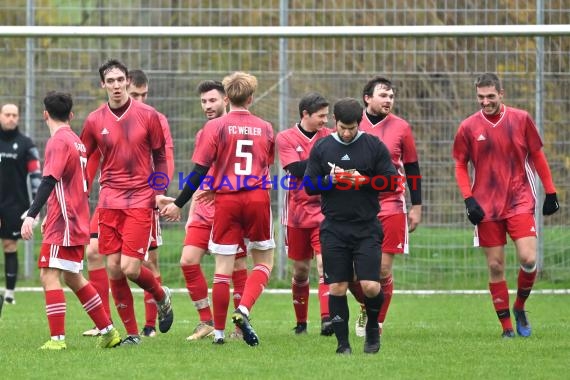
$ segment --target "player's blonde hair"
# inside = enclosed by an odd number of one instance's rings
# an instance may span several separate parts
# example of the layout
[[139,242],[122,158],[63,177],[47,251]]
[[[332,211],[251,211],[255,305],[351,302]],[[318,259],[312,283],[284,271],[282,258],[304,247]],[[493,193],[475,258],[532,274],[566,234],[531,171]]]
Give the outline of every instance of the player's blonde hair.
[[235,72],[225,77],[222,82],[227,96],[231,104],[238,106],[244,106],[256,90],[257,88],[257,80],[255,76],[244,72]]

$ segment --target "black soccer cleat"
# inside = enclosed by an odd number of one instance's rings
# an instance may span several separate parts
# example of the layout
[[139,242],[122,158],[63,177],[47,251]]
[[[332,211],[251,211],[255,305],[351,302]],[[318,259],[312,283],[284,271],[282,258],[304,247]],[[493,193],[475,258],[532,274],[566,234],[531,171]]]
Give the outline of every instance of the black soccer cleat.
[[325,336],[332,336],[334,333],[333,325],[331,321],[330,317],[324,317],[321,321],[321,330],[320,335]]
[[235,325],[240,328],[243,333],[243,338],[246,343],[251,346],[256,346],[260,343],[257,335],[255,331],[251,325],[247,316],[240,310],[236,309],[232,316],[232,320]]
[[352,351],[350,345],[339,345],[336,350],[336,354],[343,355],[351,355],[352,353]]
[[381,343],[380,341],[379,328],[370,328],[372,329],[367,328],[365,337],[364,346],[364,353],[375,354],[379,352]]
[[307,334],[307,323],[305,322],[298,322],[296,326],[293,328],[294,332],[296,335]]

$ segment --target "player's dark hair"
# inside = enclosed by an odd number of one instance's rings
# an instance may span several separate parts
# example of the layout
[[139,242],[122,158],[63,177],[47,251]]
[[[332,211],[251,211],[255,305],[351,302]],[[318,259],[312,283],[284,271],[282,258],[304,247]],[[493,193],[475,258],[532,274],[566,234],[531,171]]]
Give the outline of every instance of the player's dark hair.
[[351,124],[355,122],[360,123],[362,119],[363,113],[363,108],[361,104],[356,99],[352,98],[342,98],[334,104],[333,112],[336,122],[341,122],[345,124]]
[[307,111],[309,115],[311,115],[316,112],[325,107],[329,107],[329,102],[320,94],[316,92],[312,92],[307,94],[302,97],[299,103],[299,115],[301,119],[303,116],[303,111]]
[[53,91],[49,91],[43,101],[45,109],[48,113],[52,119],[63,122],[69,122],[73,104],[71,95],[67,93]]
[[127,67],[117,59],[110,59],[102,65],[100,66],[99,71],[98,69],[100,76],[102,82],[103,80],[104,82],[106,73],[114,68],[118,69],[124,73],[126,77],[129,77],[129,73]]
[[208,92],[212,90],[217,90],[220,94],[225,95],[225,92],[223,84],[219,81],[213,80],[206,80],[199,83],[196,90],[198,95],[200,95],[206,92]]
[[362,97],[364,105],[367,106],[368,104],[365,99],[365,95],[366,96],[372,97],[375,89],[377,85],[382,85],[389,90],[394,88],[393,84],[386,77],[376,76],[368,81],[365,85],[362,92]]
[[495,87],[495,88],[498,92],[502,90],[502,87],[501,82],[498,76],[494,73],[484,73],[477,77],[477,78],[474,83],[474,84],[476,88],[483,87]]
[[145,85],[148,85],[148,78],[144,72],[142,70],[138,69],[133,69],[128,72],[128,77],[130,80],[130,84],[131,84],[136,87],[141,87]]

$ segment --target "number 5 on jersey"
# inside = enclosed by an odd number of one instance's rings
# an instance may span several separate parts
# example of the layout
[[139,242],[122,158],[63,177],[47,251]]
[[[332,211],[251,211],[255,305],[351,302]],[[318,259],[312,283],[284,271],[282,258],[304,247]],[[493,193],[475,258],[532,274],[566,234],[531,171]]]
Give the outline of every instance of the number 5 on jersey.
[[235,163],[234,168],[235,174],[240,175],[250,175],[252,171],[252,163],[253,157],[251,152],[245,152],[244,149],[245,146],[253,146],[253,140],[237,140],[236,151],[236,157],[245,158],[245,167],[243,170],[240,163]]

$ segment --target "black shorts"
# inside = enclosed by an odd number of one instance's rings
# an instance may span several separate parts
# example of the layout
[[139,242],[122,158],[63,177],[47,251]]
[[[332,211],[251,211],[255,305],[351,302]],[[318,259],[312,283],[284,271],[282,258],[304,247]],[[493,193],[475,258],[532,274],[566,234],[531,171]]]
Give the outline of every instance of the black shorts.
[[21,216],[26,209],[16,208],[10,207],[12,208],[0,208],[0,239],[8,239],[17,240],[21,238],[21,227],[23,222]]
[[325,219],[321,225],[320,236],[324,274],[324,280],[326,284],[345,282],[352,282],[355,273],[358,280],[380,281],[381,248],[383,236],[382,227],[376,218],[368,222],[357,224],[351,224],[344,222],[333,221]]

